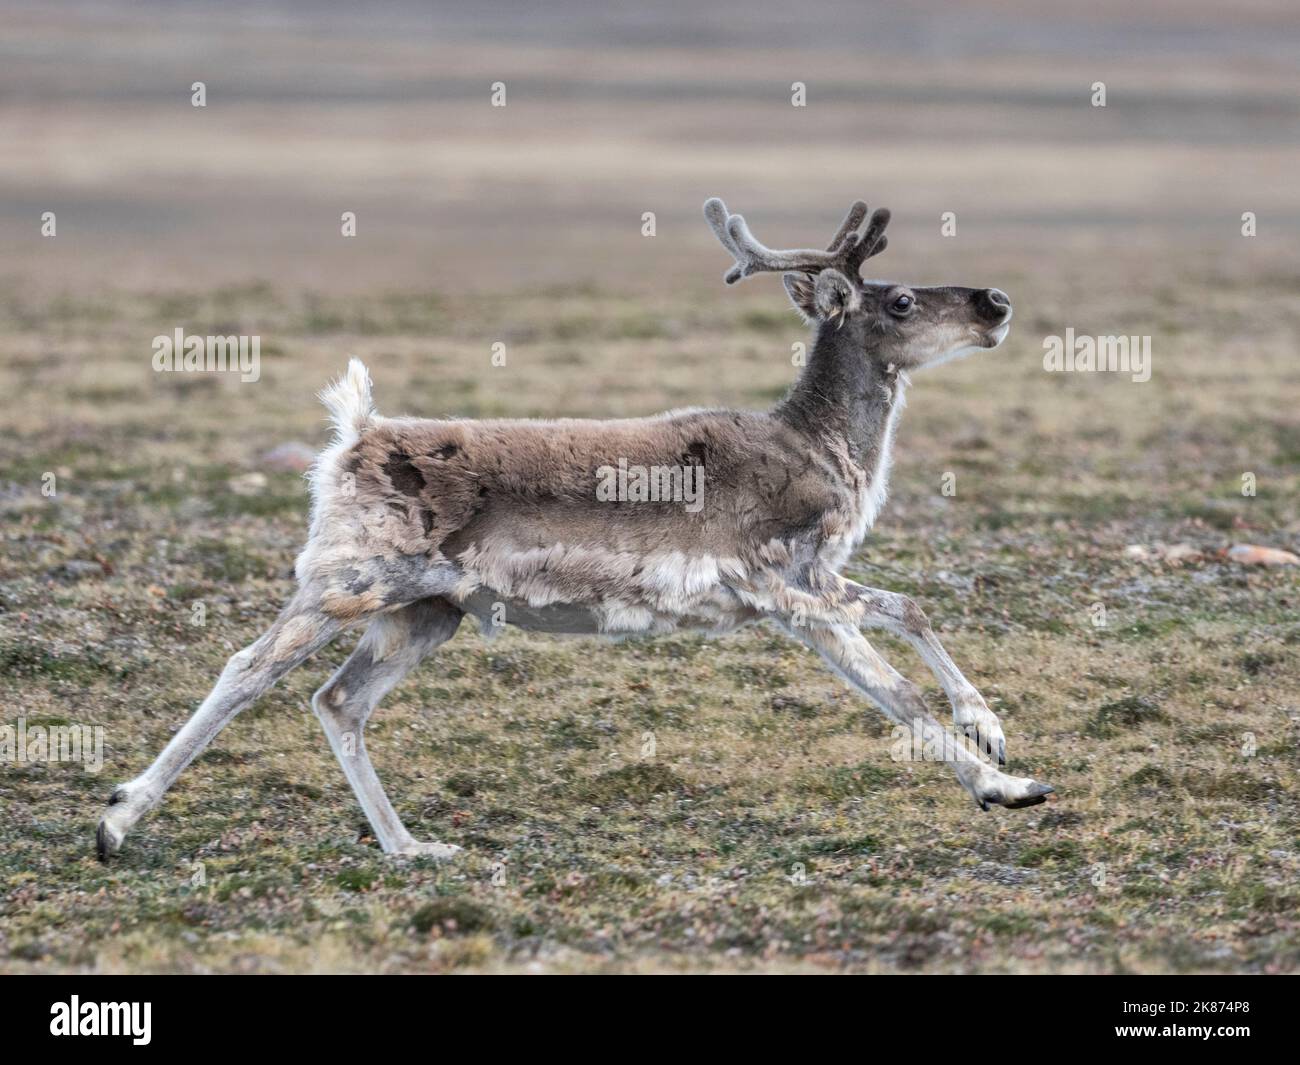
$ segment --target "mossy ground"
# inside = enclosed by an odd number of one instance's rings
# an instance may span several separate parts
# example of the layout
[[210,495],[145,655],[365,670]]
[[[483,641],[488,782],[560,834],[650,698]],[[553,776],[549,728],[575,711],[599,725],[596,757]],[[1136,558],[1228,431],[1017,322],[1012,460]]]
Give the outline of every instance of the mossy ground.
[[[0,765],[0,968],[205,971],[786,969],[1043,971],[1292,970],[1300,959],[1297,729],[1300,725],[1300,580],[1295,569],[1249,570],[1215,559],[1178,568],[1124,557],[1126,544],[1187,541],[1210,552],[1236,539],[1294,548],[1300,529],[1295,340],[1300,313],[1278,298],[1262,316],[1258,278],[1216,275],[1212,309],[1201,298],[1208,279],[1190,268],[1158,300],[1117,280],[1079,295],[1048,276],[1020,278],[1018,322],[1005,348],[918,378],[901,429],[890,504],[849,570],[859,580],[911,593],[1005,724],[1013,769],[1054,783],[1054,801],[1028,811],[980,813],[940,766],[893,762],[888,727],[805,650],[769,629],[610,644],[509,634],[485,644],[470,624],[387,699],[368,730],[368,746],[398,810],[417,836],[459,843],[465,852],[449,866],[382,856],[307,705],[354,636],[322,652],[223,732],[107,866],[94,860],[93,828],[112,785],[139,772],[204,696],[230,653],[259,635],[288,595],[308,499],[300,476],[274,472],[251,490],[240,481],[276,443],[325,440],[314,392],[355,352],[370,363],[381,410],[436,415],[630,414],[690,403],[765,404],[788,382],[796,322],[772,316],[779,292],[621,294],[594,288],[521,290],[508,299],[414,292],[328,300],[267,285],[168,295],[111,292],[77,301],[10,292],[4,299],[0,500],[6,537],[0,588],[0,699],[4,719],[103,725],[106,767],[97,777],[74,765]],[[1178,336],[1157,336],[1154,381],[1044,374],[1039,340],[1049,324],[1103,315],[1114,321],[1177,320]],[[233,317],[265,339],[258,384],[150,372],[148,340],[164,319],[204,334]],[[903,644],[882,637],[877,646],[945,708],[932,680]],[[511,331],[505,368],[489,358],[505,321]],[[1256,474],[1258,495],[1241,495],[1242,473]]]

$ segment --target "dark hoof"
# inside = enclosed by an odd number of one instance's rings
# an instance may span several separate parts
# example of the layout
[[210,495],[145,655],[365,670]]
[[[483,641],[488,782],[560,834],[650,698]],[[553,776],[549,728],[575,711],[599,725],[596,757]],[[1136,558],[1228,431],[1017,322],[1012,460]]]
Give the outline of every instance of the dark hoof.
[[1043,784],[1037,784],[1025,798],[1004,804],[1009,809],[1020,809],[1044,803],[1047,795],[1054,793],[1054,789],[1051,785]]
[[1004,766],[1007,764],[1005,740],[999,740],[997,761],[1000,766]]
[[109,845],[105,824],[101,821],[97,828],[96,835],[97,853],[99,861],[107,863],[110,854]]

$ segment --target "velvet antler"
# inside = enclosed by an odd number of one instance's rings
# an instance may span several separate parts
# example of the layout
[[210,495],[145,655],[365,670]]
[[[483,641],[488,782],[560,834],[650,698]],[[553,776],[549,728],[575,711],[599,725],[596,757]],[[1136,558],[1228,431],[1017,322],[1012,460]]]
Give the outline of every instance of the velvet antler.
[[850,277],[856,276],[863,262],[884,250],[888,243],[884,234],[891,212],[882,208],[874,211],[864,233],[857,232],[867,214],[867,205],[861,201],[854,202],[827,250],[807,249],[778,250],[767,248],[752,235],[742,215],[729,213],[724,202],[718,198],[710,198],[704,205],[704,214],[715,234],[736,261],[724,276],[726,283],[731,284],[759,272],[801,272],[813,274],[832,267]]

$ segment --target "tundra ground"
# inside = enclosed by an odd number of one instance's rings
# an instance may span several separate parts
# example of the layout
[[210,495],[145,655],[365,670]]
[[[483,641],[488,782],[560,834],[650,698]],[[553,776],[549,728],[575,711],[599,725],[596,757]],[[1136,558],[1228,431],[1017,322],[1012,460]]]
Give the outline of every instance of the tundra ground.
[[[241,717],[197,761],[108,866],[94,860],[93,827],[111,785],[140,771],[206,693],[230,653],[259,635],[288,594],[308,499],[299,474],[267,470],[259,457],[280,443],[326,439],[315,391],[356,352],[370,363],[381,411],[464,415],[631,414],[708,398],[740,406],[770,403],[791,375],[788,346],[803,334],[769,289],[632,298],[592,289],[515,292],[506,367],[490,364],[500,301],[420,292],[321,302],[264,285],[153,297],[109,292],[84,302],[10,296],[5,304],[2,396],[5,546],[0,605],[0,697],[6,721],[103,725],[105,766],[97,776],[72,763],[0,766],[0,967],[11,970],[387,970],[814,968],[862,970],[1292,970],[1297,964],[1300,679],[1297,569],[1244,569],[1214,554],[1235,540],[1294,548],[1300,535],[1300,421],[1281,398],[1300,384],[1293,347],[1300,319],[1280,277],[1269,316],[1251,313],[1269,293],[1219,276],[1211,308],[1196,272],[1157,296],[1096,292],[1111,318],[1158,322],[1152,382],[1042,372],[1041,334],[1053,320],[1096,311],[1028,278],[1012,290],[1022,314],[1005,347],[918,377],[901,427],[891,503],[849,570],[859,580],[911,593],[1005,724],[1012,766],[1058,787],[1048,806],[981,814],[940,765],[894,761],[887,723],[801,648],[771,629],[609,644],[508,633],[489,645],[470,623],[385,701],[367,739],[396,807],[418,837],[458,842],[466,851],[450,866],[382,856],[307,706],[310,694],[347,652],[352,636],[322,652]],[[233,321],[265,338],[261,382],[154,373],[136,338],[176,315],[203,334]],[[1188,543],[1203,556],[1180,565],[1126,556],[1126,546]],[[948,711],[932,680],[902,643],[877,643]],[[1241,495],[1244,472],[1256,474],[1258,494]]]
[[[815,4],[733,0],[654,11],[574,0],[450,9],[447,5],[14,3],[7,4],[0,91],[0,724],[103,726],[105,767],[0,762],[0,970],[172,971],[430,970],[1291,971],[1300,967],[1300,568],[1246,568],[1217,554],[1235,542],[1300,550],[1300,102],[1300,39],[1291,2],[1067,5]],[[802,331],[773,277],[723,287],[728,262],[699,213],[718,194],[773,246],[824,244],[855,197],[893,209],[889,249],[870,272],[909,283],[996,286],[1011,294],[1016,317],[1003,347],[917,377],[901,425],[890,499],[849,573],[913,596],[1005,725],[1012,770],[1056,785],[1048,805],[981,814],[941,765],[896,761],[885,721],[806,651],[770,629],[608,644],[507,634],[486,645],[470,623],[388,698],[368,729],[369,751],[411,830],[465,847],[452,865],[383,858],[309,708],[309,696],[348,652],[354,634],[319,654],[223,732],[107,866],[94,860],[94,827],[112,787],[143,769],[209,690],[230,653],[261,634],[288,595],[308,505],[304,480],[264,458],[285,443],[318,449],[328,437],[315,393],[357,354],[371,366],[381,411],[432,416],[625,416],[691,405],[764,406],[783,393]],[[175,331],[261,336],[261,379],[152,372],[150,341]],[[1152,378],[1043,372],[1043,340],[1065,334],[1151,336]],[[948,714],[938,688],[908,647],[875,641]]]

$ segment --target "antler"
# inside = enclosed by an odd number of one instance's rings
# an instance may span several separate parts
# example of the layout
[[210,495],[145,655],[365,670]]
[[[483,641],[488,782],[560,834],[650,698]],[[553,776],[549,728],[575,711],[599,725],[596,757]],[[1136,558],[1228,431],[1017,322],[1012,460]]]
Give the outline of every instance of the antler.
[[773,250],[754,239],[742,215],[730,214],[721,198],[711,198],[704,203],[704,214],[715,234],[736,261],[724,276],[726,283],[731,284],[759,272],[794,272],[817,273],[832,267],[851,277],[856,275],[865,260],[885,250],[887,243],[884,231],[890,219],[890,212],[883,208],[875,210],[864,233],[857,232],[867,214],[867,205],[861,201],[855,201],[826,251],[814,249]]

